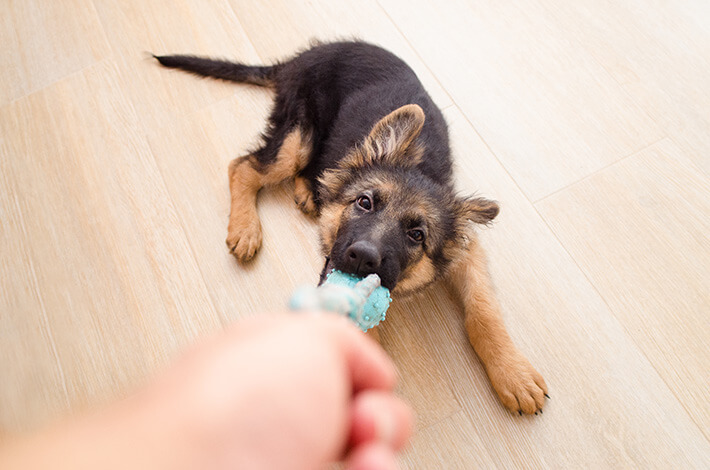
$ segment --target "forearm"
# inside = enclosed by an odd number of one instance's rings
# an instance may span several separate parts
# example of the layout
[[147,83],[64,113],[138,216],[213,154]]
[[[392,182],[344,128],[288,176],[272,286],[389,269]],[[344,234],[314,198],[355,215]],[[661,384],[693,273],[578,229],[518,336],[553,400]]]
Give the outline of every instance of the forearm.
[[67,469],[77,470],[90,469],[149,469],[153,470],[189,468],[191,452],[187,438],[178,435],[184,432],[179,424],[165,421],[173,418],[157,415],[156,410],[144,405],[145,397],[129,399],[104,410],[60,422],[31,435],[10,437],[0,448],[0,467],[4,470]]

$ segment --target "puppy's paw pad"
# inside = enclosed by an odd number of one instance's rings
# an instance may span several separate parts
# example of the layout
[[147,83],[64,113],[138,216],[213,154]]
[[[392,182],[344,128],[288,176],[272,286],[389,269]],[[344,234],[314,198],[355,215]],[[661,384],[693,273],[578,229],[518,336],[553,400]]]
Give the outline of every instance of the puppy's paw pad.
[[235,224],[230,224],[226,241],[229,251],[241,262],[245,262],[252,259],[260,247],[262,242],[262,234],[260,224],[257,220],[244,226],[239,226]]
[[542,411],[548,390],[543,378],[523,356],[517,356],[489,368],[489,375],[493,386],[505,407],[514,413],[536,414]]

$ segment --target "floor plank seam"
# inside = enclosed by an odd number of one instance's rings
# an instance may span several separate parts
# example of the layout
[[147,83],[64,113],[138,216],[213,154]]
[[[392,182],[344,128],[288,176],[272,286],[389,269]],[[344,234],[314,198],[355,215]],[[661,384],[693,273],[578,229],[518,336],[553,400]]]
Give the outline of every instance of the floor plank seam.
[[[45,90],[73,76],[81,73],[87,69],[94,66],[115,55],[113,48],[107,38],[105,26],[101,20],[93,0],[90,3],[92,11],[101,30],[102,35],[110,53],[107,57],[95,58],[93,62],[89,63],[82,67],[52,81],[45,85],[38,88],[30,88],[26,93],[7,102],[0,104],[0,108],[11,105],[18,101]],[[13,29],[19,45],[19,37],[17,37],[17,31],[13,28]]]
[[432,77],[452,103],[441,110],[448,109],[452,106],[457,105],[451,94],[443,85],[443,84],[415,47],[409,40],[405,33],[400,28],[396,22],[382,5],[379,0],[376,0],[376,4],[385,16],[394,27],[426,69],[428,70]]
[[105,57],[88,64],[81,68],[56,79],[45,85],[36,89],[32,89],[25,94],[10,101],[0,105],[0,109],[11,106],[24,99],[26,99],[32,96],[45,91],[50,88],[64,81],[82,73],[89,69],[98,65],[108,59]]
[[[272,65],[279,61],[279,58],[265,58],[259,51],[249,33],[246,28],[244,28],[243,24],[237,12],[234,8],[231,1],[225,0],[228,6],[234,15],[241,30],[244,34],[254,54],[258,57],[261,64]],[[239,58],[235,58],[235,60],[240,60]],[[292,54],[293,50],[288,53]]]
[[471,128],[484,145],[489,152],[494,158],[498,164],[505,173],[510,179],[518,190],[528,202],[532,207],[534,204],[529,198],[516,179],[512,175],[507,168],[496,154],[488,143],[479,132],[473,124],[468,117],[458,105],[455,105],[460,114],[463,116],[466,122]]
[[536,200],[531,202],[533,206],[544,201],[549,198],[572,187],[573,186],[583,182],[613,167],[622,163],[628,159],[633,157],[638,154],[647,150],[664,141],[670,139],[670,135],[664,135],[664,136],[640,149],[633,152],[617,160],[606,165],[583,177],[560,188]]
[[[415,432],[418,433],[422,432],[426,430],[434,427],[440,424],[458,414],[465,412],[465,408],[461,406],[459,402],[460,408],[450,412],[423,427],[415,423]],[[454,397],[457,402],[458,404],[458,398]]]

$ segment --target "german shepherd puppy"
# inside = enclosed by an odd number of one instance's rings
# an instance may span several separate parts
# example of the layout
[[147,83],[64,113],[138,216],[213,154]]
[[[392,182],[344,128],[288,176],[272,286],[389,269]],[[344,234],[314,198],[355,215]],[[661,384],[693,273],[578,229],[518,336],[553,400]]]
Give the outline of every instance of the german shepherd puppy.
[[395,295],[416,292],[440,278],[446,278],[465,308],[465,323],[469,338],[503,404],[512,412],[535,414],[542,409],[547,391],[545,381],[516,348],[505,330],[487,271],[485,256],[471,225],[491,223],[500,210],[495,202],[479,197],[458,197],[454,190],[447,123],[413,71],[402,60],[382,48],[359,41],[320,44],[272,66],[253,66],[185,55],[155,56],[163,66],[180,69],[202,76],[274,88],[276,100],[259,148],[229,164],[231,207],[226,243],[231,253],[242,262],[250,260],[261,246],[262,236],[256,205],[258,192],[262,187],[294,179],[296,204],[306,214],[319,217],[322,250],[326,260],[320,282],[331,268],[362,276],[375,272]]

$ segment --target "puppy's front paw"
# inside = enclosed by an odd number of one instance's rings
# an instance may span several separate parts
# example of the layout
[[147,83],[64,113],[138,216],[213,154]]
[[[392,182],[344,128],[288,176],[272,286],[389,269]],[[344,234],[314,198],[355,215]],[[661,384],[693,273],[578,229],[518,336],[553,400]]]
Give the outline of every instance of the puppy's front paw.
[[230,252],[241,262],[249,261],[256,253],[260,247],[262,242],[262,233],[260,223],[257,216],[251,217],[234,217],[230,219],[226,243]]
[[299,177],[295,179],[294,196],[294,201],[302,212],[307,215],[312,217],[317,215],[317,210],[314,199],[314,195],[307,182],[304,178]]
[[536,414],[542,410],[548,390],[543,378],[532,366],[525,357],[516,351],[508,357],[502,359],[486,368],[492,384],[504,406],[514,413]]

